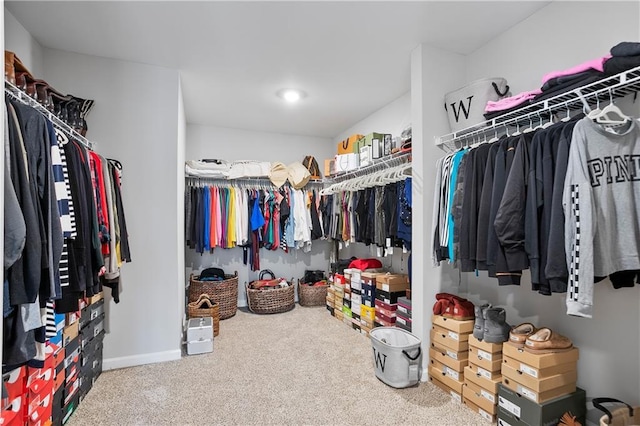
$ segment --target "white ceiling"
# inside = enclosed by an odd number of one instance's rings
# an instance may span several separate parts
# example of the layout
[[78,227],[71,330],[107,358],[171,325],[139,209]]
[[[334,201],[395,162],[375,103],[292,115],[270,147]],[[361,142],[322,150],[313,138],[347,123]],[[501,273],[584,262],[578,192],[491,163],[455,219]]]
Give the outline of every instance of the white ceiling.
[[[546,5],[549,1],[387,2],[105,2],[28,1],[24,2],[5,2],[6,7],[44,47],[180,69],[187,122],[281,133],[333,137],[410,90],[410,52],[422,42],[460,54],[468,54]],[[296,106],[288,105],[274,95],[282,87],[296,87],[308,92],[308,97]]]

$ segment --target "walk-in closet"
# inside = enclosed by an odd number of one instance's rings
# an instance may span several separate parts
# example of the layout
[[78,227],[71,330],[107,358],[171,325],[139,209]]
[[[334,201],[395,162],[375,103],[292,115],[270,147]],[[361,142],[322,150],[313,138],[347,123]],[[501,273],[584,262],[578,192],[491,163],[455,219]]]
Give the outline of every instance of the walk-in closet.
[[0,423],[8,425],[242,424],[620,425],[640,424],[640,376],[640,205],[640,3],[636,1],[427,1],[412,2],[140,1],[118,2],[6,1],[3,8],[5,64],[3,188],[3,381]]

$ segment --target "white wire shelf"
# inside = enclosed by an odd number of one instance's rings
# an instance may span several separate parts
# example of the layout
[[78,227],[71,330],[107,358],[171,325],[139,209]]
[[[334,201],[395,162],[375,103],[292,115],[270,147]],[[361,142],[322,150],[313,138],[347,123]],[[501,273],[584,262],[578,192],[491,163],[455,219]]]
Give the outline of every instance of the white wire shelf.
[[436,145],[444,149],[452,151],[466,145],[470,142],[486,136],[498,133],[498,129],[502,128],[503,132],[509,127],[529,124],[531,121],[535,122],[539,119],[548,119],[550,115],[564,113],[568,114],[572,111],[581,110],[590,111],[590,106],[613,99],[620,98],[640,91],[640,66],[615,75],[538,102],[531,104],[459,131],[443,135],[435,138]]
[[55,127],[57,127],[75,140],[81,143],[86,147],[92,150],[95,150],[95,142],[91,142],[59,118],[37,101],[13,84],[5,80],[5,94],[8,94],[15,99],[35,109],[49,119]]
[[330,183],[337,183],[346,180],[363,176],[375,171],[390,167],[393,167],[411,161],[411,151],[406,152],[400,152],[386,156],[374,161],[372,164],[350,171],[340,173],[329,178],[325,178],[325,182]]

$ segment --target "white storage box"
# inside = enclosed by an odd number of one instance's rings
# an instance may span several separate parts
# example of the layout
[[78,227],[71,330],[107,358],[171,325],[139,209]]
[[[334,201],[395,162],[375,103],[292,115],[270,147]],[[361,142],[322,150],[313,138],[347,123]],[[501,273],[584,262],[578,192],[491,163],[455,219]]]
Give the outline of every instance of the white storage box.
[[497,101],[505,97],[510,96],[509,88],[506,79],[497,77],[477,80],[457,90],[450,92],[445,95],[445,108],[449,121],[450,127],[452,132],[456,132],[479,124],[485,121],[484,113],[488,101]]
[[352,153],[348,154],[344,154],[336,155],[335,159],[336,171],[337,173],[351,171],[357,169],[359,166],[359,153]]
[[408,332],[402,329],[394,327],[377,327],[369,332],[373,348],[374,364],[376,377],[388,385],[397,388],[403,388],[415,385],[418,382],[421,375],[421,361],[422,355],[420,347],[421,343],[420,339]]
[[187,354],[190,355],[213,352],[213,340],[214,336],[213,331],[213,319],[210,317],[205,317],[203,318],[193,318],[189,320],[187,328]]

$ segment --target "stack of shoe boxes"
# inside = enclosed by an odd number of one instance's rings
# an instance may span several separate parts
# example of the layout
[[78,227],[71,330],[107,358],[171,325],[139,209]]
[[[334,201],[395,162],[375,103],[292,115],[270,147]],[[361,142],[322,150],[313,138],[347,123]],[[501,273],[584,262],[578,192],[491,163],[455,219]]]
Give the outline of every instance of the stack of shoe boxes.
[[3,426],[22,426],[25,422],[25,417],[27,414],[25,409],[26,405],[26,397],[25,393],[26,379],[26,373],[27,367],[22,366],[3,374],[3,382],[6,393],[3,395],[0,422]]
[[361,323],[360,321],[361,317],[362,295],[362,278],[361,276],[362,272],[358,269],[352,269],[351,272],[350,286],[351,288],[351,303],[352,325],[353,329],[361,333]]
[[490,343],[478,340],[473,334],[469,338],[469,358],[468,356],[469,363],[464,372],[464,384],[463,393],[464,403],[475,412],[479,413],[481,416],[490,422],[496,422],[498,398],[498,386],[501,380],[502,353],[503,343]]
[[345,269],[344,272],[345,281],[344,290],[343,304],[342,308],[343,314],[343,322],[351,327],[352,322],[351,301],[351,269]]
[[410,332],[412,331],[412,309],[411,300],[406,297],[399,297],[398,301],[396,313],[396,326]]
[[80,324],[80,342],[81,352],[79,369],[80,391],[80,401],[84,398],[93,385],[95,381],[102,371],[102,360],[104,332],[104,301],[101,293],[87,300],[89,304],[82,309]]
[[[529,418],[521,415],[516,415],[516,411],[536,413],[540,415],[544,414],[544,424],[548,424],[549,416],[562,415],[558,410],[552,410],[547,407],[556,406],[558,400],[563,400],[565,405],[574,407],[571,411],[572,415],[582,419],[585,414],[584,391],[577,390],[577,363],[579,356],[579,349],[574,347],[566,351],[547,353],[533,353],[505,342],[503,349],[503,361],[501,366],[502,378],[502,383],[499,394],[498,418],[505,424],[515,425],[520,424],[528,424],[532,425],[533,417]],[[516,416],[522,423],[514,422]]]
[[464,371],[469,357],[469,338],[473,330],[474,320],[457,320],[437,315],[433,315],[432,320],[431,342],[429,371],[429,380],[436,385],[451,395],[452,399],[459,403],[463,402]]
[[340,274],[334,274],[334,309],[335,307],[334,315],[338,320],[342,321],[344,317],[343,310],[343,302],[345,294],[345,287],[346,281],[344,275]]
[[335,287],[333,281],[331,281],[329,286],[327,290],[326,303],[326,305],[327,309],[332,316],[335,316],[335,308],[334,304],[335,294]]
[[[65,423],[77,407],[79,400],[80,339],[79,330],[81,311],[66,314],[65,326],[63,330],[63,335],[62,342],[64,349],[64,359],[60,362],[56,368],[56,378],[58,378],[60,387],[55,393],[53,399],[53,408],[52,412],[53,424],[57,425]],[[64,382],[60,379],[64,375]]]
[[360,315],[361,329],[362,333],[368,336],[369,332],[374,328],[375,316],[376,281],[376,278],[379,273],[371,272],[361,272],[361,311]]
[[380,274],[376,276],[375,313],[375,322],[381,326],[395,326],[396,320],[396,314],[398,298],[406,296],[406,289],[409,288],[409,281],[407,275],[385,273],[387,274]]

